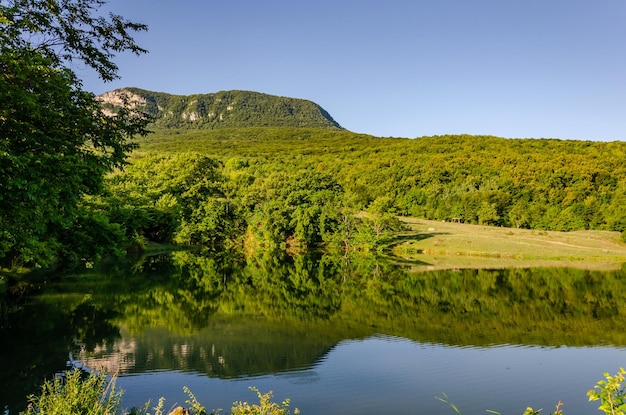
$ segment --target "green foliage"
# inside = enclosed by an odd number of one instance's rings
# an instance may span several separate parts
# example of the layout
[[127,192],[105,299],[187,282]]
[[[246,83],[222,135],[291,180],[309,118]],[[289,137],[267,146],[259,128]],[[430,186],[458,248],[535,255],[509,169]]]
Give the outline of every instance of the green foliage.
[[[111,14],[108,19],[91,15],[103,2],[99,0],[35,1],[13,0],[0,3],[0,130],[2,134],[0,142],[0,260],[9,265],[48,266],[57,258],[60,252],[72,249],[60,239],[81,225],[74,222],[77,215],[85,219],[85,214],[80,213],[82,196],[97,194],[102,191],[102,179],[105,174],[124,165],[126,156],[136,145],[128,140],[135,134],[143,134],[147,119],[131,109],[124,109],[113,117],[105,115],[93,94],[83,91],[81,83],[72,71],[63,63],[78,59],[95,69],[105,81],[115,78],[117,68],[111,60],[115,53],[124,51],[141,52],[128,33],[146,28]],[[92,220],[101,223],[99,218]]]
[[294,174],[277,173],[270,175],[266,180],[257,180],[247,193],[243,202],[250,216],[249,229],[252,233],[258,235],[263,244],[275,245],[291,240],[292,244],[306,247],[320,244],[334,229],[343,194],[343,190],[329,174],[316,172],[303,172]]
[[[287,399],[281,403],[271,402],[273,395],[271,391],[263,395],[258,389],[251,387],[250,389],[256,393],[259,399],[259,404],[255,404],[251,405],[247,402],[235,402],[232,408],[232,415],[290,415],[289,405],[290,403],[289,399]],[[293,414],[300,414],[299,410],[296,408]]]
[[[149,239],[160,232],[146,232],[152,228],[160,229],[170,222],[169,239],[186,244],[198,244],[216,247],[245,245],[250,248],[260,246],[304,249],[319,246],[344,252],[381,252],[393,243],[393,238],[401,228],[395,215],[419,215],[427,218],[481,224],[540,229],[574,230],[591,228],[621,230],[626,222],[621,204],[626,193],[626,173],[619,159],[612,156],[625,152],[620,143],[591,144],[553,140],[505,140],[488,137],[461,136],[424,138],[413,140],[375,138],[347,132],[296,128],[243,128],[209,131],[163,132],[142,142],[143,154],[137,156],[127,173],[115,175],[110,181],[111,205],[128,207],[117,223],[128,223],[127,235],[140,234]],[[556,169],[555,160],[560,164],[575,165],[581,171]],[[209,164],[192,173],[203,156]]]
[[387,248],[394,240],[398,232],[405,229],[404,225],[395,215],[388,213],[381,213],[360,218],[360,223],[357,228],[352,242],[354,250],[367,251],[376,251],[380,253]]
[[[185,401],[189,406],[189,410],[191,414],[196,415],[206,415],[207,413],[205,407],[198,401],[196,397],[189,388],[185,386],[183,389],[189,398]],[[182,412],[181,415],[185,415]]]
[[[531,407],[527,407],[523,413],[523,415],[541,415],[541,409],[537,410],[535,410]],[[561,408],[564,404],[560,401],[556,404],[554,412],[551,413],[551,415],[563,415],[563,412]],[[499,415],[499,413],[495,412],[495,413]]]
[[[601,229],[623,231],[626,215],[622,207],[626,201],[626,169],[622,161],[626,153],[626,144],[621,142],[601,143],[574,141],[523,139],[508,140],[494,137],[474,136],[442,136],[413,139],[379,138],[343,131],[297,128],[242,128],[213,130],[161,130],[141,143],[144,151],[161,153],[193,150],[219,160],[236,160],[237,178],[255,181],[294,172],[325,172],[343,189],[342,204],[355,211],[415,216],[436,220],[456,220],[467,223],[538,229],[562,230]],[[246,197],[247,188],[232,183],[233,194]]]
[[31,402],[26,410],[20,414],[27,415],[43,414],[50,415],[108,415],[117,413],[121,402],[122,392],[116,388],[114,379],[108,381],[104,373],[94,375],[90,374],[83,380],[83,374],[79,369],[65,372],[64,378],[56,377],[51,381],[46,381],[42,386],[40,395],[29,397]]
[[89,206],[81,205],[77,212],[71,225],[59,232],[58,240],[63,248],[56,256],[62,264],[81,264],[92,263],[106,256],[120,257],[124,254],[122,247],[129,242],[122,227],[116,223],[111,223],[109,217],[106,213],[93,210]]
[[181,153],[174,155],[150,155],[138,159],[122,173],[113,176],[108,179],[110,195],[102,201],[106,206],[114,220],[124,226],[128,236],[139,235],[156,242],[175,242],[189,245],[222,246],[228,241],[236,239],[242,234],[240,221],[237,217],[236,209],[223,191],[225,179],[222,174],[222,164],[199,153]]
[[[325,245],[329,247],[337,246],[338,234],[346,230],[341,224],[345,214],[353,218],[352,210],[344,206],[346,197],[343,189],[329,173],[305,170],[294,173],[279,171],[256,175],[244,171],[250,169],[249,164],[233,157],[223,164],[198,152],[180,152],[173,154],[165,153],[157,154],[151,153],[137,158],[124,172],[113,175],[108,180],[110,196],[100,202],[108,210],[112,221],[125,227],[127,237],[139,235],[153,241],[158,236],[163,241],[171,240],[180,244],[208,246],[214,248],[241,246],[245,231],[247,243],[253,246],[288,247],[303,249]],[[399,229],[400,222],[390,213],[369,215],[366,219],[353,219],[363,226],[350,239],[350,247],[364,251],[380,250],[390,242],[392,233]]]
[[587,392],[590,401],[600,401],[600,406],[597,408],[608,415],[622,415],[626,413],[626,393],[623,384],[626,375],[626,371],[623,367],[613,376],[608,373],[604,373],[605,380],[599,380],[594,388]]
[[123,118],[112,120],[103,117],[92,95],[80,90],[80,84],[69,70],[56,66],[53,60],[33,51],[3,50],[0,56],[0,64],[4,69],[0,77],[0,89],[6,92],[0,98],[0,127],[5,135],[0,144],[0,169],[4,178],[0,186],[0,222],[2,226],[0,249],[0,258],[38,265],[49,265],[62,247],[59,237],[70,230],[78,213],[82,196],[86,194],[96,194],[102,190],[102,177],[108,171],[123,164],[125,155],[135,145],[127,141],[127,136],[141,130],[140,123]]
[[42,52],[47,56],[52,56],[64,61],[80,60],[96,71],[104,81],[110,81],[118,77],[118,68],[112,60],[116,53],[127,51],[138,54],[147,52],[135,43],[131,35],[132,32],[148,30],[146,25],[131,22],[118,15],[111,13],[106,18],[98,15],[100,7],[106,3],[102,0],[66,0],[62,1],[30,0],[8,0],[0,3],[0,43],[10,49],[19,49],[23,50],[34,49]]
[[[66,372],[63,377],[57,377],[51,381],[46,381],[42,386],[40,395],[29,397],[31,404],[19,415],[34,415],[38,414],[53,415],[111,415],[115,414],[150,415],[150,402],[146,403],[143,408],[135,408],[130,411],[121,411],[121,403],[123,392],[116,387],[115,378],[107,381],[107,375],[103,372],[96,374],[85,374],[77,368]],[[234,402],[231,411],[231,415],[290,415],[289,405],[290,401],[286,399],[281,403],[272,402],[273,392],[262,394],[256,387],[249,388],[256,393],[259,399],[259,404],[250,404],[246,402]],[[184,386],[183,391],[189,396],[186,402],[189,408],[177,407],[169,413],[177,415],[208,415],[207,410],[197,399],[190,389]],[[162,397],[153,409],[153,415],[162,415],[165,401]],[[299,414],[297,407],[293,413]]]

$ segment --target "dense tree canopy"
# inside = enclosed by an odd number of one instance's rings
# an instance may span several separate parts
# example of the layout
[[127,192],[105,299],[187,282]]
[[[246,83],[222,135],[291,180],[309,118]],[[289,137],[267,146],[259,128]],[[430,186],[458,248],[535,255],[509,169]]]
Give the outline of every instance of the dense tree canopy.
[[[622,232],[626,230],[626,168],[623,162],[626,151],[626,142],[591,142],[541,139],[507,139],[485,136],[440,136],[415,139],[379,138],[344,131],[286,128],[250,128],[212,131],[162,130],[142,141],[142,152],[164,154],[191,150],[224,162],[225,182],[233,201],[257,215],[255,229],[274,229],[278,239],[284,240],[313,228],[305,226],[290,229],[289,224],[297,225],[299,219],[314,218],[314,209],[332,211],[334,215],[324,214],[327,226],[320,228],[337,232],[348,223],[341,219],[341,210],[354,212],[367,211],[380,215],[400,215],[487,225],[564,231],[598,229]],[[336,201],[313,202],[314,208],[308,209],[307,200],[314,200],[317,189],[315,174],[323,174],[327,182],[337,186]]]
[[[112,60],[114,53],[126,50],[142,52],[129,35],[129,31],[144,30],[145,26],[127,22],[115,14],[106,18],[93,15],[104,2],[97,0],[64,0],[58,1],[15,0],[0,2],[0,135],[0,259],[13,264],[48,265],[62,252],[69,253],[72,247],[82,244],[68,234],[83,235],[90,232],[102,232],[107,226],[106,219],[90,217],[81,204],[83,195],[101,192],[103,175],[124,164],[126,156],[135,146],[129,139],[135,134],[144,132],[145,117],[127,109],[112,117],[103,113],[94,95],[82,90],[81,82],[68,66],[72,60],[79,59],[97,71],[105,81],[116,78],[117,68]],[[101,227],[85,226],[100,223]]]

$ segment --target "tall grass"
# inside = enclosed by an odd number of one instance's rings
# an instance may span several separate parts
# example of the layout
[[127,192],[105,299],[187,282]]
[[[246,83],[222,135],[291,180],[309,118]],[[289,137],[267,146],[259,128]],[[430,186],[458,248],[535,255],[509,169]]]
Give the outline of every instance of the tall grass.
[[121,404],[122,392],[116,388],[114,376],[109,381],[104,373],[86,375],[78,369],[66,372],[64,377],[56,377],[50,381],[46,381],[42,386],[40,395],[28,397],[30,402],[26,411],[21,414],[32,415],[38,414],[47,415],[110,415],[117,414]]

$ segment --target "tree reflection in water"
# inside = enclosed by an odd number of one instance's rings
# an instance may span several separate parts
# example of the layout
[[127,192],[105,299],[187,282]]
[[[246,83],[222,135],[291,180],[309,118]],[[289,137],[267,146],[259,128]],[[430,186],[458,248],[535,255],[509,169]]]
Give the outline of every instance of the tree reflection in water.
[[288,371],[311,366],[343,339],[360,339],[376,334],[395,336],[425,343],[459,346],[520,345],[564,346],[626,345],[626,270],[603,272],[559,268],[409,272],[410,268],[375,257],[335,257],[319,254],[289,256],[283,252],[261,252],[249,257],[228,253],[207,256],[197,252],[177,252],[171,255],[150,257],[137,264],[106,264],[88,273],[62,277],[19,301],[3,298],[6,313],[2,328],[0,355],[3,365],[0,377],[0,404],[13,410],[23,405],[24,399],[46,377],[64,368],[69,352],[89,366],[130,373],[161,369],[191,371],[221,378]]

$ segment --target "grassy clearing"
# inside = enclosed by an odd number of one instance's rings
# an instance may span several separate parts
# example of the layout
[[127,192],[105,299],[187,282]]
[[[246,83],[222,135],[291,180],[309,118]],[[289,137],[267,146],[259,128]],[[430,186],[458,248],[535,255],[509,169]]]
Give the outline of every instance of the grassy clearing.
[[410,231],[403,233],[393,251],[397,257],[414,262],[415,269],[488,268],[525,267],[544,267],[563,266],[598,270],[618,269],[626,260],[626,245],[621,241],[619,232],[601,231],[588,231],[562,232],[516,229],[423,220],[414,218],[400,218],[410,227]]

